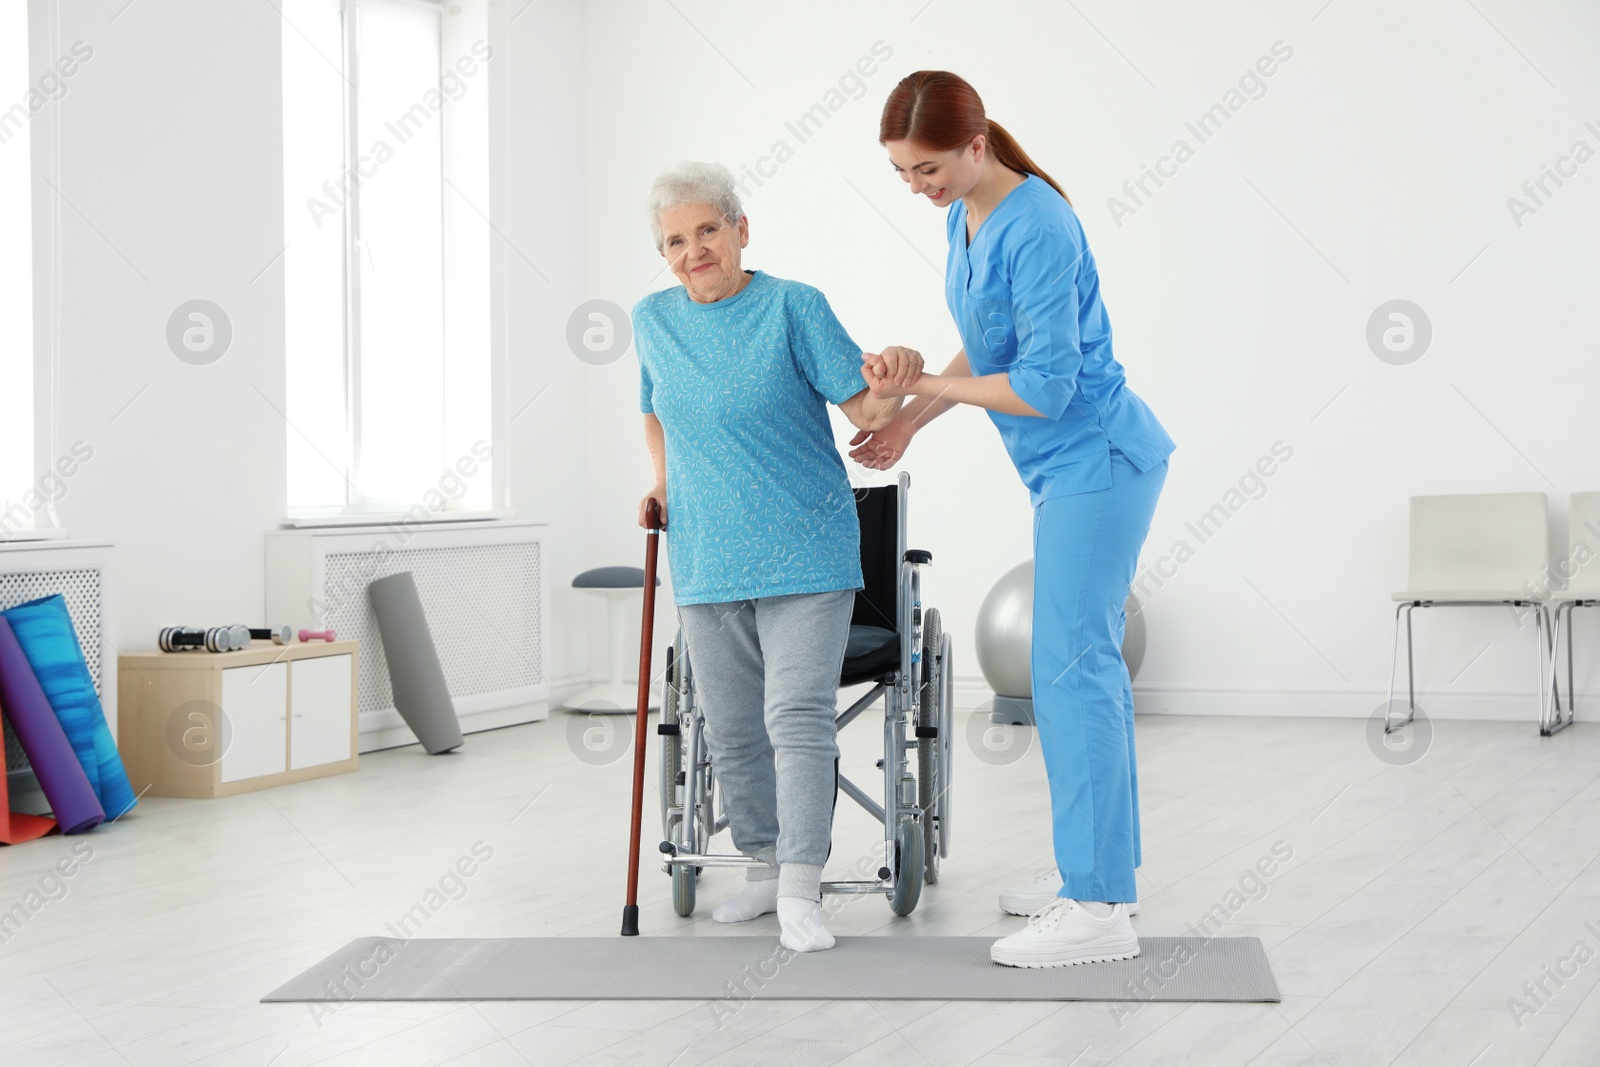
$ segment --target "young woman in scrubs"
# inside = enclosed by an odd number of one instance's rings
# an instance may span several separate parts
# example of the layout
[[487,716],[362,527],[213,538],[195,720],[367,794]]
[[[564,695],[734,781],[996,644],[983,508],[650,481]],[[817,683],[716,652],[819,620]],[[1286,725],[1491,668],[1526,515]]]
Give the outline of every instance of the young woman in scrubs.
[[869,361],[862,373],[876,396],[914,396],[887,428],[855,436],[853,458],[881,470],[897,463],[916,431],[958,403],[986,409],[1032,498],[1035,572],[1031,666],[1034,710],[1050,791],[1057,874],[1000,895],[1003,909],[1031,916],[1026,928],[993,944],[995,963],[1038,968],[1134,957],[1140,951],[1129,913],[1136,900],[1135,869],[1141,862],[1132,694],[1121,651],[1125,601],[1175,445],[1145,403],[1126,386],[1123,368],[1113,357],[1110,326],[1100,296],[1096,265],[1078,218],[1059,186],[1035,164],[1002,127],[987,119],[981,100],[968,82],[949,72],[921,71],[901,80],[885,103],[879,134],[896,172],[913,193],[946,210],[949,245],[945,294],[964,346],[941,374],[925,374],[907,387]]

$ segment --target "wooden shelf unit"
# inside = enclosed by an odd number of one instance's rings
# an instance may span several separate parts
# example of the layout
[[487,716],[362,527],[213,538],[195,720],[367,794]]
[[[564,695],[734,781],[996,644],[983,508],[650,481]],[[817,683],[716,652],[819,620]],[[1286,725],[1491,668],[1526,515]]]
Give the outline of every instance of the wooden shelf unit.
[[279,645],[257,640],[249,648],[227,653],[151,651],[118,656],[118,745],[135,792],[168,797],[217,798],[355,770],[359,767],[357,693],[359,641],[347,640]]

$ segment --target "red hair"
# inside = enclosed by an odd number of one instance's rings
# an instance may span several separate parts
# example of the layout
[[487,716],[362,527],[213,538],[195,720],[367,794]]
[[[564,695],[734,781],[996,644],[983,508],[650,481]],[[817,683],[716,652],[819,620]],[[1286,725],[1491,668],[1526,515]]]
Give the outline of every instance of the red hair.
[[981,99],[974,88],[960,76],[946,71],[917,71],[902,79],[890,93],[885,103],[880,122],[880,145],[890,141],[907,141],[937,151],[961,148],[983,134],[990,150],[1001,164],[1014,171],[1038,177],[1071,203],[1062,188],[1036,164],[1005,129],[987,117]]

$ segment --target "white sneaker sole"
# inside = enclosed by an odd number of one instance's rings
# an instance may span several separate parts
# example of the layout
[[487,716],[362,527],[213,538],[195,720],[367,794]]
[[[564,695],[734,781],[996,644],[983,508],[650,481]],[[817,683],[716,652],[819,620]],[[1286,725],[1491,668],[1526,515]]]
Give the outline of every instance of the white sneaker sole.
[[1067,966],[1085,963],[1113,962],[1135,958],[1141,953],[1136,942],[1130,950],[1125,944],[1116,946],[1094,945],[1077,946],[1066,952],[1044,952],[1016,953],[991,949],[991,960],[996,964],[1026,969],[1040,969]]

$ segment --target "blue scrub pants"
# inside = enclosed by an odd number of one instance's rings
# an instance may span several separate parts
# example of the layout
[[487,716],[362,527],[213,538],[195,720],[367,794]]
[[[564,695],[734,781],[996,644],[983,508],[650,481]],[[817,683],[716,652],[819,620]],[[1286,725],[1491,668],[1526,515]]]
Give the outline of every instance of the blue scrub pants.
[[1142,475],[1119,449],[1110,451],[1112,488],[1046,499],[1035,507],[1034,540],[1035,574],[1031,665],[1035,720],[1051,793],[1054,851],[1063,882],[1061,897],[1092,901],[1129,902],[1136,900],[1135,869],[1141,862],[1133,705],[1130,680],[1121,652],[1125,623],[1124,606],[1167,470],[1166,461]]

